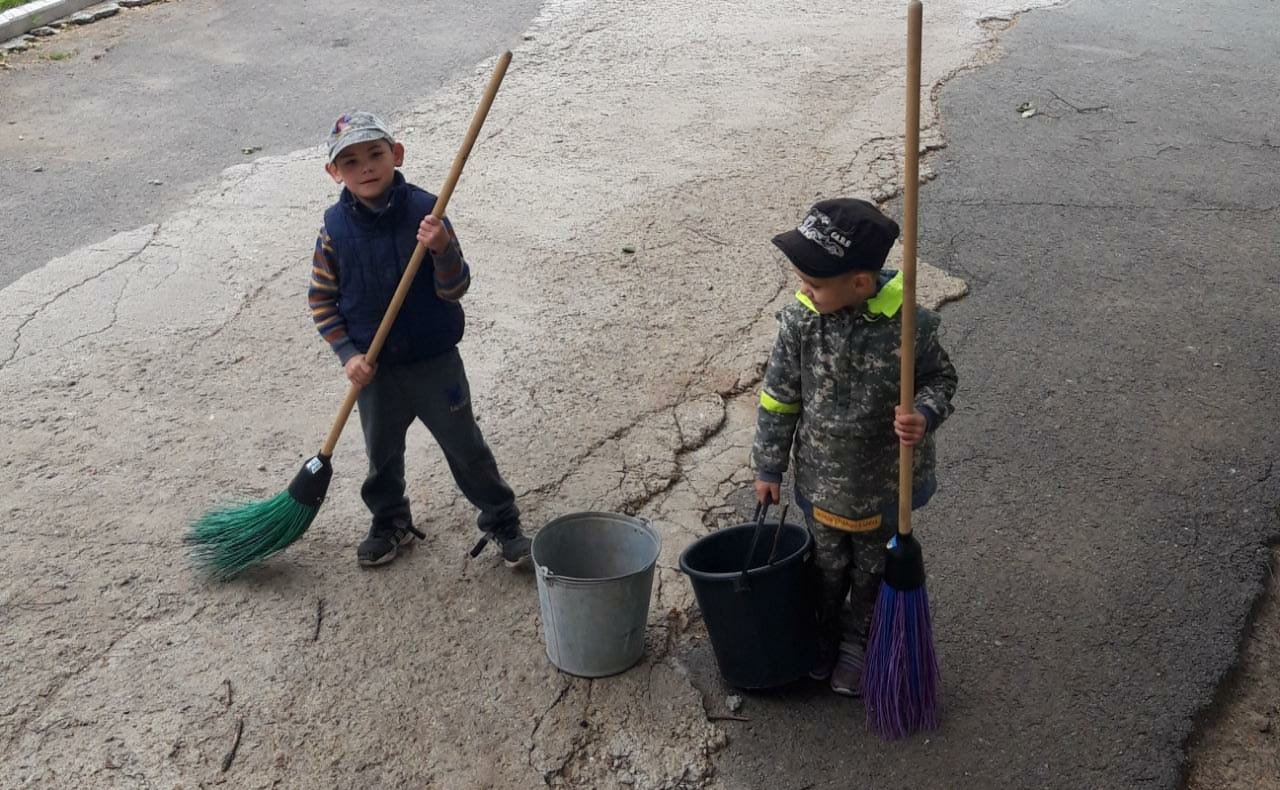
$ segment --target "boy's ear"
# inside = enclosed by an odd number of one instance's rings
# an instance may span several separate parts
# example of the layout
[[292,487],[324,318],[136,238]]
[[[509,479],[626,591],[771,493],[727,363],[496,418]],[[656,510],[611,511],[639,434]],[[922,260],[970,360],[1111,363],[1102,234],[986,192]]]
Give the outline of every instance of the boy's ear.
[[404,160],[405,152],[404,146],[398,142],[392,144],[392,151],[394,159],[394,163],[396,167],[402,166]]
[[343,184],[341,176],[337,167],[334,163],[330,162],[325,164],[325,170],[337,184]]

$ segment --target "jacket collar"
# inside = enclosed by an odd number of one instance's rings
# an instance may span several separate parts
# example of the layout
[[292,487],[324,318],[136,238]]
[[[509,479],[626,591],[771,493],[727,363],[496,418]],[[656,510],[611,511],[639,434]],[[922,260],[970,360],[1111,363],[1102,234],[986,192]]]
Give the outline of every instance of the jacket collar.
[[[863,316],[870,320],[877,320],[881,317],[894,317],[901,308],[903,300],[903,276],[900,271],[882,270],[878,274],[878,288],[876,294],[869,299],[864,306]],[[818,311],[812,302],[803,292],[797,291],[796,298],[810,311],[816,314]]]
[[865,314],[871,317],[894,317],[903,305],[903,272],[890,270],[886,271],[882,270],[879,274],[879,287],[875,296],[869,299],[866,304]]
[[383,216],[389,215],[404,203],[404,195],[407,190],[407,182],[402,173],[396,169],[393,179],[393,183],[389,189],[387,204],[380,210],[375,211],[367,206],[352,194],[348,188],[344,187],[338,201],[358,218],[367,221],[374,221]]

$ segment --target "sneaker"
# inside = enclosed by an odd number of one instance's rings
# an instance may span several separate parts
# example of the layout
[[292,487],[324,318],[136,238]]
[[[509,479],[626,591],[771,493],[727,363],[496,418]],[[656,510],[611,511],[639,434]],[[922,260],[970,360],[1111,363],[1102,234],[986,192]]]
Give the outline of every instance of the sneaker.
[[820,638],[818,646],[818,661],[808,674],[811,679],[820,681],[829,678],[836,664],[838,656],[838,643],[835,639]]
[[412,542],[415,535],[408,523],[401,520],[396,520],[389,524],[374,524],[366,537],[359,545],[357,551],[358,562],[361,566],[368,567],[386,564],[395,559],[400,548]]
[[530,557],[531,549],[531,539],[524,535],[520,528],[517,526],[503,536],[493,535],[493,540],[499,545],[504,562],[510,567],[514,567],[520,564]]
[[853,697],[861,697],[861,684],[865,659],[865,648],[861,643],[847,639],[841,640],[837,653],[839,653],[830,677],[830,686],[833,692],[844,696]]

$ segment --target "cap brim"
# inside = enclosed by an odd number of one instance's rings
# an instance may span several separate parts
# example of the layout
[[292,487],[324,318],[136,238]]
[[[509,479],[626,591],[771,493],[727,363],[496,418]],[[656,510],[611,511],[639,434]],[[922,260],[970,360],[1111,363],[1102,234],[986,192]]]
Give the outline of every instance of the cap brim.
[[331,164],[343,150],[353,145],[376,140],[384,139],[393,144],[392,138],[384,132],[374,129],[367,129],[352,132],[348,135],[343,137],[329,152],[329,160]]
[[800,272],[813,277],[827,277],[833,275],[828,255],[815,244],[804,236],[797,230],[793,229],[772,237],[772,242],[790,261]]

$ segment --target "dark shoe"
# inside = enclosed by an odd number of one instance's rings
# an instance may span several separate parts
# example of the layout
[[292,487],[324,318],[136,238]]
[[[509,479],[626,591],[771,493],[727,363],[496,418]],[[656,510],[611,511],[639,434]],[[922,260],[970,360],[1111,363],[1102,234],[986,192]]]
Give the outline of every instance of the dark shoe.
[[368,567],[386,564],[395,559],[400,548],[412,542],[416,534],[406,521],[397,520],[389,524],[374,524],[366,537],[359,545],[357,551],[358,564]]
[[524,535],[518,526],[503,535],[494,535],[493,538],[499,547],[504,561],[509,567],[514,567],[522,563],[531,556],[531,539]]
[[531,540],[523,534],[518,525],[507,529],[501,533],[486,532],[469,553],[472,558],[477,557],[487,544],[491,541],[497,543],[505,563],[510,567],[514,567],[520,564],[530,556],[531,546]]
[[843,696],[856,697],[861,696],[861,685],[865,661],[865,647],[858,641],[844,638],[839,645],[837,660],[831,674],[830,684],[832,691]]
[[824,638],[820,638],[818,648],[818,660],[814,667],[808,673],[810,678],[816,680],[825,680],[829,678],[836,664],[838,656],[837,649],[838,645],[837,640]]

